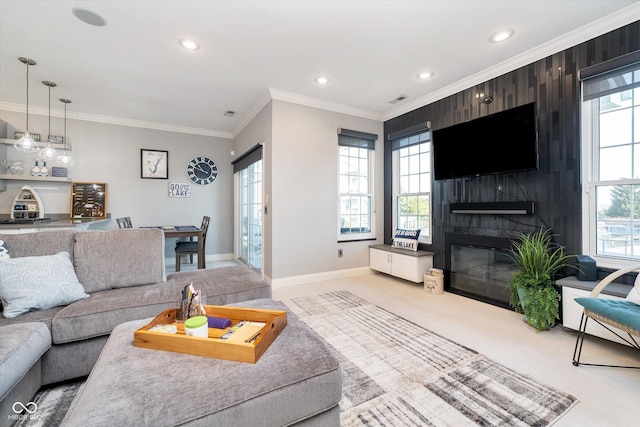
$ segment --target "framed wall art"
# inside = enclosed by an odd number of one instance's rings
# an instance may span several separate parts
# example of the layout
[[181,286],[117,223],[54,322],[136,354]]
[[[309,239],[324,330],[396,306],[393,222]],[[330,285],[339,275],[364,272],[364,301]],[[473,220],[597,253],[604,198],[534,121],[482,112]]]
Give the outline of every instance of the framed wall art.
[[107,194],[107,183],[102,183],[72,182],[71,189],[71,218],[96,218],[105,219],[107,216],[106,206]]
[[154,179],[168,179],[168,151],[145,149],[141,149],[141,178]]

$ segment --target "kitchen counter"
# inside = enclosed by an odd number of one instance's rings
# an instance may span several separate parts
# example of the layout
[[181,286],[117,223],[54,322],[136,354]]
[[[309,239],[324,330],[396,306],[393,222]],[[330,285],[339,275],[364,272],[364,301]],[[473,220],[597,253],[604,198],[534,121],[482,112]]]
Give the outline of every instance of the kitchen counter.
[[44,231],[54,229],[66,228],[83,229],[100,229],[107,225],[112,220],[109,216],[105,219],[89,218],[70,218],[69,214],[50,214],[45,217],[51,220],[38,219],[28,222],[2,222],[10,220],[10,215],[0,215],[0,233],[24,233],[38,231]]

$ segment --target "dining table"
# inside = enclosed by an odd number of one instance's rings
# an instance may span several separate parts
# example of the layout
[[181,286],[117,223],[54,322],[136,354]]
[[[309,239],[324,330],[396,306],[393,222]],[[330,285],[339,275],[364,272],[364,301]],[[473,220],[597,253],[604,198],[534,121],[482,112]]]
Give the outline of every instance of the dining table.
[[194,225],[167,225],[165,226],[154,226],[140,227],[143,228],[159,228],[164,232],[165,238],[178,238],[187,237],[192,238],[197,236],[198,250],[197,258],[198,262],[198,269],[205,269],[205,249],[203,243],[203,239],[202,230],[198,227]]

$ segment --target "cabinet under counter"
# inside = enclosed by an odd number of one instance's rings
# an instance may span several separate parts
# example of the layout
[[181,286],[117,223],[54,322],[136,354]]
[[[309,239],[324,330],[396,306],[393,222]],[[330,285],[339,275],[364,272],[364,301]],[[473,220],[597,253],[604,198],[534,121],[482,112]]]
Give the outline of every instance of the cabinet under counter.
[[417,283],[422,283],[424,280],[424,273],[429,271],[433,266],[433,252],[420,250],[416,251],[411,251],[404,249],[395,248],[390,245],[382,244],[369,246],[370,254],[370,268],[387,274]]

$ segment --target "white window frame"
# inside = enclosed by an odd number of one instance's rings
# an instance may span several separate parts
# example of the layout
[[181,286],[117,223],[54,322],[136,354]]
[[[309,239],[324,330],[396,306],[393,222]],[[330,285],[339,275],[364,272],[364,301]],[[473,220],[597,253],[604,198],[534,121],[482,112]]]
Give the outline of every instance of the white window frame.
[[[339,242],[375,239],[375,166],[375,150],[358,147],[348,147],[338,146],[337,154],[338,164],[338,198],[337,202],[338,212],[337,237]],[[341,159],[341,148],[353,150],[362,150],[367,151],[367,168],[368,188],[366,193],[358,192],[341,192],[340,183],[342,175],[345,175],[341,168],[342,164]],[[348,197],[369,198],[369,232],[342,233],[343,223],[342,219],[343,213],[341,203],[343,197]],[[357,176],[352,174],[350,176]]]
[[[417,134],[422,136],[423,141],[413,146],[422,146],[427,148],[426,152],[429,153],[429,161],[420,164],[421,170],[425,165],[429,170],[419,172],[428,175],[429,183],[429,191],[425,191],[406,193],[400,194],[400,154],[401,150],[411,149],[409,147],[397,149],[392,151],[392,201],[392,222],[394,233],[398,226],[398,215],[399,197],[404,196],[427,196],[429,199],[429,215],[428,234],[420,234],[418,242],[424,244],[432,244],[433,226],[433,199],[432,195],[433,189],[433,172],[432,145],[429,131],[427,130]],[[411,135],[406,138],[409,138],[416,135]]]
[[[582,253],[587,254],[596,260],[598,266],[607,268],[618,269],[640,263],[640,249],[634,258],[607,254],[598,254],[598,221],[597,190],[598,186],[636,185],[640,186],[640,174],[636,169],[635,174],[637,178],[629,178],[614,180],[599,180],[600,143],[599,138],[600,131],[599,126],[599,109],[598,104],[600,97],[591,100],[581,101],[581,139],[582,155],[581,159],[582,175]],[[635,92],[634,98],[635,104],[630,107],[635,115],[640,114],[640,88],[627,89],[623,87],[619,92],[630,90]],[[640,117],[632,117],[630,124],[632,128],[632,139],[629,143],[640,146],[640,141],[636,138],[640,133],[640,129],[633,129],[636,123],[640,123]],[[638,149],[633,156],[639,159],[640,153]],[[602,96],[614,94],[615,90]]]

